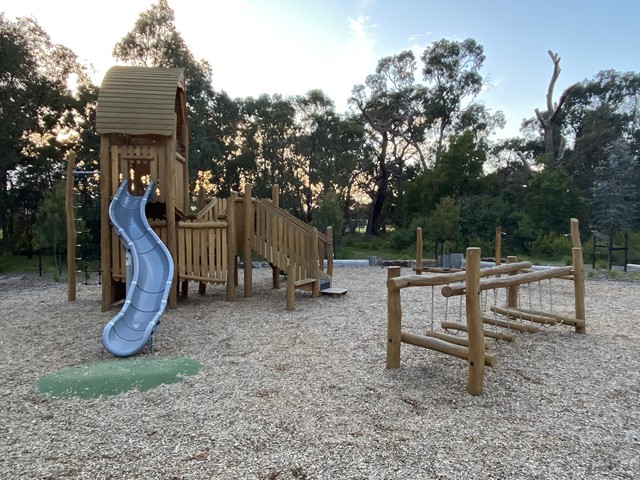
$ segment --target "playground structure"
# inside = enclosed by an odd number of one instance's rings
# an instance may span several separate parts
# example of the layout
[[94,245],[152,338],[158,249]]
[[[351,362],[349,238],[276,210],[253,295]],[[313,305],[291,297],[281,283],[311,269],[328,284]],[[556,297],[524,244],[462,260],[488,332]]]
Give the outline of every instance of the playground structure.
[[[137,297],[147,296],[137,288],[127,289],[127,253],[132,249],[123,247],[119,237],[129,244],[123,232],[111,227],[109,209],[120,187],[132,198],[149,198],[142,216],[166,248],[173,266],[161,272],[170,276],[166,302],[169,309],[177,306],[179,285],[184,296],[188,295],[189,282],[198,282],[200,294],[205,292],[207,284],[224,284],[226,301],[234,301],[239,269],[238,252],[242,251],[244,274],[244,297],[252,297],[252,254],[256,253],[272,267],[273,288],[280,288],[280,273],[287,274],[286,308],[294,309],[294,293],[296,289],[309,291],[316,298],[324,287],[330,287],[333,270],[333,245],[331,227],[325,235],[278,207],[279,191],[277,186],[272,187],[272,198],[263,200],[252,197],[252,185],[245,183],[243,197],[234,192],[229,198],[215,198],[202,201],[199,212],[192,212],[188,178],[189,132],[187,122],[184,70],[175,68],[118,67],[111,68],[106,74],[100,90],[96,115],[96,129],[101,136],[100,157],[102,310],[107,311],[118,301],[133,302],[132,294],[138,289]],[[149,322],[140,318],[149,316],[140,314],[131,324],[138,330],[145,330]],[[144,300],[141,312],[158,311],[161,304]],[[71,228],[74,213],[67,208],[67,227]],[[70,279],[69,300],[75,299],[75,280],[72,288]],[[135,269],[149,268],[145,263],[139,263],[129,275],[136,275]],[[67,198],[74,192],[68,177]],[[69,172],[76,159],[69,157]],[[69,263],[69,272],[76,267]],[[119,218],[124,223],[132,219]]]
[[[530,262],[518,262],[516,257],[507,257],[507,264],[499,265],[499,255],[496,255],[497,266],[480,269],[480,249],[471,247],[466,252],[466,270],[461,272],[445,273],[432,276],[413,275],[401,276],[399,267],[390,267],[388,271],[387,326],[387,368],[398,368],[400,364],[401,343],[406,343],[458,357],[468,362],[467,391],[473,395],[480,395],[483,391],[485,366],[495,366],[496,356],[486,352],[485,338],[508,341],[513,341],[516,333],[534,333],[539,331],[540,326],[555,325],[566,325],[574,328],[576,333],[586,333],[583,260],[578,221],[571,219],[572,256],[572,266],[533,270]],[[434,329],[434,322],[424,336],[403,330],[401,290],[411,287],[431,287],[431,307],[433,320],[435,286],[442,286],[441,294],[448,306],[449,298],[458,296],[460,300],[460,317],[464,306],[466,322],[449,322],[446,317],[438,329]],[[531,303],[531,291],[534,284],[550,279],[571,280],[573,284],[574,311],[571,315],[533,310]],[[528,287],[530,308],[524,308],[519,297],[519,287]],[[494,305],[489,307],[486,293],[490,290],[494,291]],[[504,291],[505,305],[497,305],[498,290]],[[467,333],[467,338],[451,335],[451,331]],[[553,289],[549,287],[549,294],[553,295]],[[493,326],[492,331],[484,326]]]

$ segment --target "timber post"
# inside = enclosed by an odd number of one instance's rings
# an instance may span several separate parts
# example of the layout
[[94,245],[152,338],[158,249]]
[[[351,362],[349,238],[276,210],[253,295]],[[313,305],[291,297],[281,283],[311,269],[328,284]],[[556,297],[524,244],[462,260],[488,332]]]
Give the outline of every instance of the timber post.
[[[518,308],[518,289],[519,289],[518,285],[512,285],[507,287],[507,303],[508,307],[513,308]],[[517,263],[518,261],[517,256],[507,256],[507,263]],[[514,271],[509,273],[510,276],[518,273]]]
[[244,271],[244,297],[248,298],[252,296],[252,257],[251,253],[252,249],[253,221],[252,184],[245,184],[245,188],[243,200],[244,204],[244,234],[243,249]]
[[235,275],[236,271],[237,239],[235,209],[237,194],[238,193],[232,192],[228,200],[226,209],[227,213],[227,256],[226,289],[226,301],[231,302],[235,301],[235,292],[236,282]]
[[[393,285],[388,280],[387,285],[388,296],[387,301],[387,349],[386,368],[390,369],[399,367],[400,363],[402,323],[401,290]],[[388,267],[387,274],[387,280],[400,276],[401,268],[396,266]]]
[[69,151],[66,156],[67,164],[66,192],[65,199],[66,224],[67,232],[67,268],[68,300],[70,302],[76,300],[76,241],[77,235],[75,223],[75,218],[73,208],[74,173],[76,158],[75,152]]
[[416,264],[415,271],[417,275],[421,275],[423,270],[423,261],[422,257],[423,251],[423,243],[422,228],[418,227],[416,230]]
[[480,248],[474,247],[469,247],[466,252],[466,309],[468,340],[469,344],[468,349],[468,364],[469,368],[467,389],[470,394],[475,395],[481,395],[483,391],[485,356],[485,350],[483,326],[480,304]]

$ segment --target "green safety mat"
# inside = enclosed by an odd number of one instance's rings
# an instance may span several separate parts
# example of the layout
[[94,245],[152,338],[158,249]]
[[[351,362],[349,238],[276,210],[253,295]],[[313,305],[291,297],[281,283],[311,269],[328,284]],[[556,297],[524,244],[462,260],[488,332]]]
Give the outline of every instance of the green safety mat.
[[40,378],[36,383],[36,387],[40,392],[55,398],[63,398],[75,396],[82,398],[95,398],[101,396],[110,396],[136,389],[140,391],[150,390],[162,384],[171,384],[180,382],[184,376],[196,374],[202,367],[200,363],[194,360],[182,357],[144,357],[129,359],[116,359],[64,368]]

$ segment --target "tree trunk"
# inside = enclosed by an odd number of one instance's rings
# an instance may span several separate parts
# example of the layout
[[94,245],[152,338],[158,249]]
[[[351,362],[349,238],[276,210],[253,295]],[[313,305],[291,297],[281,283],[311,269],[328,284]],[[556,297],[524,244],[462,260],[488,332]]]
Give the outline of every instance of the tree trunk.
[[381,150],[378,158],[380,171],[375,184],[374,200],[372,205],[372,209],[370,214],[366,232],[367,235],[376,235],[379,231],[382,224],[382,213],[388,187],[389,179],[389,173],[386,164],[386,158],[388,143],[388,135],[385,131],[382,135]]

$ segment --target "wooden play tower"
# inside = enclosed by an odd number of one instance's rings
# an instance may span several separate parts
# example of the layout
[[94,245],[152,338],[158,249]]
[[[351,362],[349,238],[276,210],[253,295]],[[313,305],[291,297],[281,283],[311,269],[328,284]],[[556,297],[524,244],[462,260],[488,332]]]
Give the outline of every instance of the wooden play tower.
[[182,69],[115,66],[108,71],[100,88],[96,118],[96,128],[101,137],[100,157],[101,229],[102,309],[106,311],[117,301],[124,298],[126,277],[125,252],[109,219],[109,205],[123,179],[128,179],[132,195],[142,195],[151,180],[155,183],[155,198],[147,207],[147,217],[150,225],[166,245],[174,262],[174,277],[168,303],[170,308],[177,306],[178,286],[181,282],[183,295],[187,294],[189,282],[198,282],[202,293],[208,283],[226,284],[226,300],[233,301],[238,277],[238,251],[242,251],[244,263],[244,296],[252,296],[252,252],[266,260],[273,269],[273,287],[279,289],[280,273],[287,273],[287,307],[293,308],[291,289],[295,288],[310,291],[318,297],[322,285],[329,285],[332,272],[333,247],[330,231],[326,236],[278,207],[278,188],[274,187],[272,199],[261,200],[251,197],[251,184],[244,185],[244,197],[233,194],[227,199],[213,198],[196,213],[191,210],[188,167],[189,137],[184,74]]

